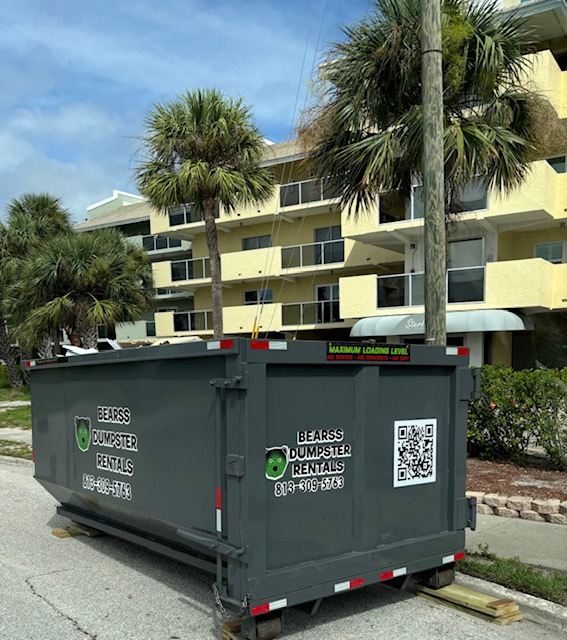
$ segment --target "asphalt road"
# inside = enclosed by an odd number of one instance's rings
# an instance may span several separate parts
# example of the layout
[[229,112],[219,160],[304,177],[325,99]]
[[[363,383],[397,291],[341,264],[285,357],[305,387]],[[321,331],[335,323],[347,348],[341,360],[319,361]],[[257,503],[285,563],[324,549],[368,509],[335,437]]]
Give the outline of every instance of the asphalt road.
[[[215,611],[210,576],[110,537],[58,539],[51,534],[51,529],[64,523],[55,514],[55,500],[32,479],[31,466],[17,466],[0,461],[0,640],[184,640],[219,639],[221,619]],[[563,637],[527,621],[506,627],[497,627],[468,615],[444,608],[382,586],[373,586],[323,601],[318,615],[312,618],[296,609],[287,613],[285,638],[291,640],[361,640],[394,637],[398,640],[558,640]]]

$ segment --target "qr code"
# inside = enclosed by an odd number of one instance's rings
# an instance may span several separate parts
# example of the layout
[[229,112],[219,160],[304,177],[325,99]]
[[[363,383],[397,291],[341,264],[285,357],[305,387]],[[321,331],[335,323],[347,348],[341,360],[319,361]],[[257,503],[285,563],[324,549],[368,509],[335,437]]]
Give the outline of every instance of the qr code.
[[394,466],[393,473],[394,487],[399,487],[422,484],[432,483],[436,482],[436,467],[437,419],[420,419],[418,420],[401,420],[394,423],[395,432],[394,443]]

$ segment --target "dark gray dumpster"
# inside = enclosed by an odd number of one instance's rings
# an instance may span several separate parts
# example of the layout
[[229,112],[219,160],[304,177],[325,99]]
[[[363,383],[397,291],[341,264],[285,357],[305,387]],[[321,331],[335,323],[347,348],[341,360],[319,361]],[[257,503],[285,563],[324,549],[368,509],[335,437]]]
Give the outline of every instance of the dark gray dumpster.
[[286,608],[366,585],[419,574],[434,580],[464,554],[464,528],[474,525],[475,505],[465,498],[466,408],[475,391],[475,377],[467,365],[466,349],[323,342],[228,339],[70,357],[66,360],[28,362],[31,375],[35,477],[62,504],[58,511],[65,516],[213,573],[211,582],[225,608],[242,617],[247,638],[268,637],[278,625],[272,618]]

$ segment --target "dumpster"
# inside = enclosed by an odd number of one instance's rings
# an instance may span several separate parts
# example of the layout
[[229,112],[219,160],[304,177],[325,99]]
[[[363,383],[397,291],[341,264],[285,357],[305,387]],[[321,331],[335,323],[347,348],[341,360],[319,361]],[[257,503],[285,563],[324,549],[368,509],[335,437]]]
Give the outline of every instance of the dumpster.
[[380,582],[404,583],[412,574],[436,586],[451,580],[455,561],[464,556],[465,527],[475,527],[475,501],[465,498],[466,424],[467,401],[476,396],[478,379],[468,365],[467,349],[350,342],[251,340],[237,338],[118,351],[27,363],[31,381],[35,478],[60,502],[59,514],[210,572],[212,588],[220,608],[242,619],[242,634],[251,640],[274,637],[280,630],[283,609]]

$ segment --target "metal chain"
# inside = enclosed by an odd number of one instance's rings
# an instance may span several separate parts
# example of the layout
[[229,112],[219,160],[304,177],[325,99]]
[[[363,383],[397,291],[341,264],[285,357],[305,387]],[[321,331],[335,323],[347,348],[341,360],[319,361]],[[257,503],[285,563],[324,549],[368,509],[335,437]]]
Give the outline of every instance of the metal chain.
[[[221,613],[225,618],[230,619],[235,617],[227,611],[222,602],[218,588],[216,583],[213,584],[212,588],[216,604]],[[241,604],[241,607],[237,615],[238,618],[242,617],[242,616],[248,608],[249,604],[249,595],[247,594],[244,598]]]

